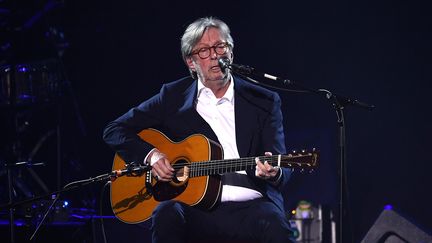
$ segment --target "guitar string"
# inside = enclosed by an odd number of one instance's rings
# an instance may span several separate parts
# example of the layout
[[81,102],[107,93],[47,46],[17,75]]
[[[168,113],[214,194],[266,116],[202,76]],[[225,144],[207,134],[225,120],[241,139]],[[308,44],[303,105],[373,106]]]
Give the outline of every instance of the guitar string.
[[[222,160],[214,160],[198,162],[187,163],[186,165],[189,167],[189,173],[190,177],[204,175],[221,173],[226,172],[230,172],[248,169],[248,168],[252,168],[255,164],[255,157],[251,157],[247,158],[232,159]],[[305,164],[308,166],[312,166],[313,163],[297,162],[291,160],[296,159],[300,159],[306,157],[311,157],[311,153],[306,155],[291,156],[287,155],[281,156],[281,162],[285,163],[287,162],[299,167],[303,164]],[[271,156],[259,156],[258,158],[262,161],[269,161],[272,165],[276,160],[276,163],[279,159],[279,155],[275,155]],[[174,164],[173,167],[176,171],[177,170],[184,168],[185,164]]]
[[[247,165],[249,162],[250,166],[255,164],[255,158],[245,158],[243,159],[221,160],[201,161],[193,162],[190,164],[191,163],[187,163],[187,165],[197,166],[208,167],[226,167],[226,165],[238,166],[243,164]],[[304,162],[292,161],[294,157],[289,157],[291,158],[287,160],[281,159],[281,162],[285,163],[300,164],[314,164],[310,162]],[[276,159],[277,162],[277,158],[264,159],[261,158],[260,161],[265,160],[270,162],[271,163],[275,162],[275,159]],[[173,167],[179,169],[185,166],[185,164],[174,164]],[[298,157],[294,159],[299,159]]]
[[[237,165],[245,163],[255,164],[255,157],[249,157],[251,158],[230,159],[215,160],[205,161],[198,161],[190,163],[186,163],[189,165],[194,165],[196,166],[201,165],[206,167],[209,166],[220,166],[224,167],[227,165]],[[291,160],[296,159],[303,159],[300,157],[287,157],[290,159],[286,159],[282,157],[280,161],[284,163],[307,164],[312,164],[312,163],[293,161]],[[272,156],[272,157],[268,156],[270,157],[259,157],[261,161],[268,161],[272,163],[279,160],[278,159],[276,155],[276,157]],[[173,167],[176,168],[180,168],[184,167],[184,164],[174,164]],[[302,156],[305,157],[310,157],[309,155],[307,156]]]
[[[213,168],[218,167],[222,168],[226,167],[226,165],[238,166],[243,164],[248,165],[248,164],[253,165],[255,164],[255,158],[245,158],[241,159],[236,159],[220,160],[200,161],[190,163],[186,164],[195,167],[195,169],[200,169],[196,167],[202,166],[200,167]],[[174,164],[173,167],[178,169],[184,167],[184,164]],[[270,162],[272,162],[275,160],[271,157]],[[268,161],[270,160],[268,159],[264,159]]]

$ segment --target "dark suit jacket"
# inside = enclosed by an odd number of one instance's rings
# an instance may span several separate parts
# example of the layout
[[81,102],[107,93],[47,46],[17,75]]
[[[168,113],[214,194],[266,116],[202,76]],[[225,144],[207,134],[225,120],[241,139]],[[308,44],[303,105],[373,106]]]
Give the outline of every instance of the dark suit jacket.
[[[146,128],[154,128],[161,131],[174,141],[180,141],[193,134],[199,133],[204,135],[215,142],[219,141],[211,128],[195,109],[195,105],[197,94],[197,81],[187,77],[162,86],[160,93],[147,100],[107,125],[104,132],[104,140],[109,145],[127,162],[137,161],[141,163],[153,147],[139,138],[136,134]],[[278,94],[234,76],[234,91],[236,134],[238,150],[241,157],[260,156],[268,151],[274,154],[286,154],[285,149],[280,96]],[[284,212],[283,200],[280,192],[287,184],[291,171],[283,168],[281,183],[276,187],[263,180],[255,178],[254,171],[248,171],[248,175],[267,197],[277,205]]]

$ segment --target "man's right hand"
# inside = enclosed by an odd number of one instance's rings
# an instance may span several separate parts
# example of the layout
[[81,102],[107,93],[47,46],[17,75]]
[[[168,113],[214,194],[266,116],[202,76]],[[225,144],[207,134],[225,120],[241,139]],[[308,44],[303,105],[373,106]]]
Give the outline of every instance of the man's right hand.
[[163,181],[167,182],[171,181],[174,175],[174,169],[171,165],[165,154],[161,153],[158,149],[154,149],[149,156],[150,164],[152,167],[152,175],[159,181]]

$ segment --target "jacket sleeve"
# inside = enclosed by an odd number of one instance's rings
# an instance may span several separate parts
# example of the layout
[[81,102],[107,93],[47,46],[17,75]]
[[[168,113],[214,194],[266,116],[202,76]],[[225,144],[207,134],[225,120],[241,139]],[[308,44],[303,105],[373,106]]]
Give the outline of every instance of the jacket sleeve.
[[[267,119],[265,121],[262,133],[263,141],[262,143],[265,151],[270,151],[274,154],[286,154],[285,141],[284,131],[283,126],[283,117],[281,109],[281,100],[278,94],[274,93],[273,99],[273,103],[269,111]],[[282,174],[279,182],[277,185],[277,189],[281,190],[287,185],[289,180],[291,176],[291,169],[286,168],[282,168]]]

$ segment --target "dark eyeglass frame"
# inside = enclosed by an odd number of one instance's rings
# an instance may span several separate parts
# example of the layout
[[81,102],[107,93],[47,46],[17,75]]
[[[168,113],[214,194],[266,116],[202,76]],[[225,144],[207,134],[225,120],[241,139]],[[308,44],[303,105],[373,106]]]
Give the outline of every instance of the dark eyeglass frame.
[[219,55],[223,55],[227,53],[230,47],[230,44],[226,42],[222,42],[209,47],[203,47],[197,50],[191,52],[191,55],[195,55],[197,54],[201,59],[205,59],[209,57],[211,54],[211,49],[213,49],[215,53]]

